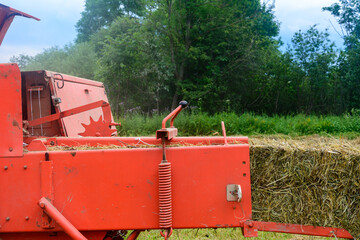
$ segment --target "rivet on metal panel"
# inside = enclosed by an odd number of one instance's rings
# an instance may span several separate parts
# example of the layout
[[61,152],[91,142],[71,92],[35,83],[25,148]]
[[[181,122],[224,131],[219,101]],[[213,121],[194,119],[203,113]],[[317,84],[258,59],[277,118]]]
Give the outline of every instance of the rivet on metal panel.
[[40,202],[39,204],[40,208],[43,208],[41,209],[45,208],[45,203],[44,202]]
[[50,141],[50,145],[53,146],[55,145],[55,142],[54,141]]
[[27,165],[24,165],[23,169],[24,167],[25,171],[27,169]]
[[8,166],[4,166],[4,170],[8,170]]
[[6,221],[10,221],[10,217],[6,217]]
[[249,222],[248,225],[249,228],[252,228],[254,226],[253,222]]
[[12,146],[11,148],[10,146],[9,151],[12,152],[13,150]]
[[29,216],[26,216],[25,219],[27,222],[29,220]]

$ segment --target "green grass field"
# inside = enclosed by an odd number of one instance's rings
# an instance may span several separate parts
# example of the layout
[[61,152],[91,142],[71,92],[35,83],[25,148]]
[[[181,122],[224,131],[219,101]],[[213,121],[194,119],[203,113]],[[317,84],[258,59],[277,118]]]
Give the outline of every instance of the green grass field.
[[[170,239],[177,240],[203,240],[207,239],[222,240],[239,240],[252,239],[243,237],[241,228],[231,228],[223,229],[217,228],[219,229],[190,229],[174,230],[173,234]],[[259,232],[257,240],[312,240],[323,240],[330,239],[332,238],[319,237],[299,235],[295,235],[278,233],[263,232]],[[141,240],[159,240],[163,239],[160,235],[159,231],[154,230],[152,231],[147,231],[141,233],[138,239]]]
[[[179,114],[178,118],[174,122],[179,131],[179,136],[198,136],[221,135],[221,121],[225,121],[227,135],[244,135],[248,136],[257,135],[267,135],[282,134],[292,136],[299,136],[319,134],[320,135],[328,135],[340,137],[353,138],[360,136],[360,116],[356,114],[348,114],[340,116],[307,116],[302,114],[291,116],[274,116],[270,117],[265,115],[256,115],[249,113],[238,115],[234,113],[221,113],[211,116],[204,113],[190,114],[185,111]],[[161,128],[161,122],[165,115],[148,117],[140,114],[133,114],[126,117],[117,119],[123,124],[119,129],[120,136],[127,136],[154,135],[156,130]]]

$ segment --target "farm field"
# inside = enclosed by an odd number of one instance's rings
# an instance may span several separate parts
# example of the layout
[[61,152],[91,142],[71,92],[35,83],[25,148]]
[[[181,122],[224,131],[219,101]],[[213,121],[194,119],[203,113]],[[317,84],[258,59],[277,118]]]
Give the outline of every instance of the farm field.
[[[233,228],[229,229],[194,229],[174,230],[173,234],[170,239],[177,240],[203,240],[207,239],[222,240],[243,240],[247,239],[268,240],[321,240],[334,239],[332,238],[318,237],[310,236],[296,235],[275,233],[263,232],[259,232],[258,238],[247,238],[243,237],[242,232],[240,228]],[[159,240],[164,239],[160,236],[159,231],[150,231],[141,233],[138,239],[141,240]]]
[[[292,137],[297,136],[317,135],[352,139],[360,137],[360,114],[356,112],[339,116],[322,116],[298,114],[299,115],[277,116],[257,115],[250,113],[239,114],[231,113],[221,113],[213,115],[209,115],[205,113],[190,113],[185,110],[175,120],[174,125],[178,128],[179,136],[213,136],[222,135],[221,130],[221,121],[225,121],[227,135],[242,135],[247,136],[280,134]],[[122,127],[119,128],[119,136],[144,136],[155,135],[155,131],[161,127],[161,121],[167,115],[155,115],[150,117],[142,114],[131,114],[124,117],[120,117],[117,121],[122,123]]]

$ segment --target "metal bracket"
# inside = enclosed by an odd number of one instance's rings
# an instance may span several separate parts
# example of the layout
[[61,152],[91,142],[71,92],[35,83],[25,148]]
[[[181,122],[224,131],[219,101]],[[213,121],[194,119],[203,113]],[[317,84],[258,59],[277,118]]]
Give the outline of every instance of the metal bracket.
[[[40,161],[40,173],[41,195],[46,198],[49,202],[52,202],[54,198],[53,191],[53,163],[49,158],[49,154],[47,151],[45,154],[45,161]],[[42,228],[47,229],[56,227],[55,226],[55,222],[48,215],[43,212],[42,217]]]
[[244,223],[243,232],[244,237],[258,237],[258,229],[254,223],[253,221],[249,220]]
[[242,190],[240,185],[236,184],[230,184],[228,185],[227,186],[227,201],[234,202],[240,202],[242,198]]

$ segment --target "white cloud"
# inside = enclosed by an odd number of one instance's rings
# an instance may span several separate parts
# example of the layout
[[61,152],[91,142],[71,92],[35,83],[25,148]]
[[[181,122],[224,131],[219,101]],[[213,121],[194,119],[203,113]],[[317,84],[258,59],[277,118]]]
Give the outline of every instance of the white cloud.
[[[10,59],[12,56],[16,56],[22,54],[33,56],[43,51],[44,50],[44,46],[38,46],[18,45],[7,45],[3,46],[3,44],[0,49],[0,63],[5,63],[10,61]],[[45,46],[45,48],[48,48],[50,46]]]
[[80,18],[80,14],[84,9],[85,0],[30,0],[32,1],[26,0],[19,0],[15,1],[9,0],[2,0],[1,3],[16,9],[38,17],[45,16],[55,16],[56,18],[60,18],[65,20],[74,19],[78,20]]
[[335,32],[340,30],[340,27],[337,23],[335,19],[330,13],[326,11],[322,11],[323,7],[329,6],[339,1],[333,0],[320,0],[322,1],[314,0],[275,0],[275,7],[274,12],[277,20],[281,22],[280,29],[280,35],[285,43],[289,43],[294,33],[300,30],[306,31],[310,26],[317,24],[318,29],[323,31],[328,28],[331,40],[336,42],[337,46],[339,47],[343,44],[341,37]]
[[19,0],[15,1],[11,0],[1,0],[1,4],[6,5],[39,18],[41,19],[40,23],[34,20],[21,17],[16,17],[9,29],[0,48],[0,62],[8,62],[11,56],[21,54],[34,55],[43,51],[43,49],[53,46],[62,46],[73,41],[76,37],[75,23],[80,19],[84,6],[85,0]]

